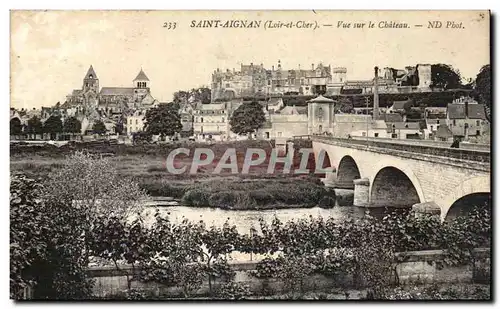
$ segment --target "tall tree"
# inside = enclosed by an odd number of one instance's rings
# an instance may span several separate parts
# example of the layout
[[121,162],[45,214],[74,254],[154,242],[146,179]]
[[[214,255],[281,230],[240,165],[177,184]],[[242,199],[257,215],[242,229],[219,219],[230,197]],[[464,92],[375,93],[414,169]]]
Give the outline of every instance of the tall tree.
[[51,115],[45,122],[43,126],[43,129],[44,133],[49,133],[51,139],[55,139],[56,135],[63,132],[63,126],[61,118],[59,116]]
[[476,78],[475,88],[474,89],[478,102],[485,105],[486,113],[488,120],[490,120],[491,114],[491,69],[490,65],[484,65],[481,69]]
[[265,115],[260,104],[256,101],[252,101],[251,103],[245,103],[239,106],[234,112],[230,119],[231,130],[235,133],[239,135],[249,134],[255,133],[258,129],[262,127],[265,121]]
[[81,122],[75,117],[67,117],[64,122],[63,129],[65,133],[72,133],[72,134],[81,132]]
[[22,132],[22,127],[20,119],[16,117],[15,117],[10,120],[10,135],[20,135]]
[[182,130],[182,126],[178,110],[174,104],[169,103],[167,104],[161,104],[151,109],[146,112],[144,129],[148,134],[153,135],[159,135],[163,138],[165,136],[172,136]]
[[93,133],[100,135],[105,134],[107,131],[106,127],[102,120],[97,120],[94,124],[92,129],[93,131]]
[[27,133],[36,135],[37,134],[42,134],[43,132],[43,125],[41,121],[37,116],[34,116],[28,120]]
[[462,87],[462,80],[459,72],[449,65],[445,64],[432,64],[431,67],[431,79],[432,87],[438,88],[449,89],[457,89]]

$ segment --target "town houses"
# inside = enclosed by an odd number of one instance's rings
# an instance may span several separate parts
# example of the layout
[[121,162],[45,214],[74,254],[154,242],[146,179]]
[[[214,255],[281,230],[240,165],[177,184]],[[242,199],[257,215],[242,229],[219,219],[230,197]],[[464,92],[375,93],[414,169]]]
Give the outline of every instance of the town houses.
[[[366,80],[348,80],[347,69],[343,67],[335,67],[321,63],[305,68],[285,69],[279,59],[269,70],[261,64],[240,65],[239,70],[215,70],[212,75],[211,102],[199,102],[192,96],[179,101],[179,112],[182,128],[181,136],[200,141],[222,141],[246,138],[231,132],[230,120],[233,113],[238,107],[252,101],[259,102],[266,119],[261,128],[254,134],[254,138],[271,139],[319,134],[341,137],[364,137],[398,139],[426,139],[451,142],[455,137],[463,140],[489,134],[489,126],[484,107],[468,95],[462,95],[449,102],[446,107],[429,106],[419,106],[408,96],[405,100],[401,100],[402,95],[415,93],[436,92],[436,88],[430,91],[431,77],[431,65],[419,64],[399,69],[387,67]],[[139,68],[129,87],[101,86],[96,70],[91,65],[83,76],[81,87],[72,91],[66,98],[65,103],[37,110],[11,109],[11,119],[18,119],[23,127],[27,126],[28,120],[36,116],[43,123],[52,115],[58,115],[63,121],[68,117],[76,117],[81,123],[81,136],[92,136],[95,122],[103,122],[108,135],[119,135],[129,140],[135,134],[144,130],[145,117],[148,110],[160,104],[171,104],[159,102],[151,91],[151,82],[143,69]],[[364,107],[357,106],[346,110],[342,108],[345,99],[357,96],[377,101],[375,105]],[[383,107],[378,107],[378,95],[399,94],[398,99]]]

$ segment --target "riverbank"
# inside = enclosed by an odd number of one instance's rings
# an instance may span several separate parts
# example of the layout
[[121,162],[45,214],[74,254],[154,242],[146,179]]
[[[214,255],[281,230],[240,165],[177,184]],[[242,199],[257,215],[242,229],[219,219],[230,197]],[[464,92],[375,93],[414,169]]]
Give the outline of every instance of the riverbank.
[[[234,210],[252,210],[319,207],[330,208],[335,205],[335,192],[326,189],[319,179],[322,175],[300,175],[283,172],[283,163],[277,163],[275,173],[267,173],[271,151],[273,146],[273,141],[258,141],[252,140],[209,145],[203,144],[154,145],[142,146],[108,145],[84,149],[95,154],[106,154],[108,160],[117,167],[118,173],[124,177],[136,181],[145,192],[154,197],[170,197],[180,200],[182,205],[194,207],[209,207]],[[65,156],[76,150],[84,150],[74,146],[53,147],[49,146],[11,146],[11,171],[20,170],[32,177],[45,178],[51,172],[63,166]],[[196,147],[209,147],[214,151],[215,159],[211,164],[200,167],[197,173],[170,174],[166,168],[165,161],[169,152],[180,147],[184,147],[193,152]],[[240,171],[248,148],[262,148],[266,153],[266,159],[260,165],[252,166],[248,174],[233,174],[227,169],[214,173],[218,160],[228,148],[234,148],[237,156],[238,171]],[[192,158],[182,156],[175,162],[190,169]],[[292,171],[300,166],[301,158],[297,150],[292,165]],[[310,141],[298,140],[295,145],[300,148],[311,148]],[[314,158],[311,154],[307,166],[311,171],[315,165]]]

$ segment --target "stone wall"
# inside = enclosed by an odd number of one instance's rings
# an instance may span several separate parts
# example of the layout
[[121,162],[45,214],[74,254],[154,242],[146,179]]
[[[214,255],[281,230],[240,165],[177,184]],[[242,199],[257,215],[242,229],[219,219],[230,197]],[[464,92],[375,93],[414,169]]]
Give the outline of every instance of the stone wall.
[[[490,263],[489,256],[491,251],[487,248],[476,249],[475,255],[478,261],[473,265],[457,267],[445,267],[441,269],[430,263],[441,258],[444,253],[440,250],[434,250],[411,252],[406,252],[404,262],[399,263],[396,267],[400,284],[447,283],[456,283],[489,282],[490,278],[489,267]],[[93,267],[88,270],[90,276],[95,280],[94,296],[103,297],[125,291],[127,287],[127,278],[124,273],[132,274],[132,269],[125,265],[123,270],[119,271],[111,267]],[[231,267],[235,270],[236,274],[234,281],[247,284],[254,293],[285,293],[284,282],[273,279],[267,281],[253,277],[249,272],[255,269],[257,261],[248,262],[231,263]],[[304,284],[306,291],[325,291],[334,288],[341,288],[348,289],[353,286],[353,278],[340,273],[333,278],[317,275],[307,278]],[[144,283],[133,280],[131,287],[135,289],[151,291],[157,294],[168,294],[174,296],[181,295],[181,290],[177,287],[168,287],[153,283]],[[200,295],[204,295],[209,292],[208,281],[205,281],[201,289],[196,292]],[[220,282],[215,282],[214,289],[220,286]]]

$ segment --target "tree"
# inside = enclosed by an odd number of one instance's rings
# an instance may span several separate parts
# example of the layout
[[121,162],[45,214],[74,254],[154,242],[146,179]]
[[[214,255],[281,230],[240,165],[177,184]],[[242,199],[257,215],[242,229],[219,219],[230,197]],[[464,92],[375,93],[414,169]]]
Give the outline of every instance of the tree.
[[45,122],[43,126],[43,129],[44,133],[49,133],[51,139],[55,139],[56,134],[64,132],[63,131],[63,125],[60,117],[59,116],[51,115]]
[[348,98],[343,97],[343,98],[340,99],[339,106],[339,110],[343,113],[349,114],[354,112],[354,107],[352,101]]
[[65,133],[80,133],[81,131],[81,122],[75,117],[69,117],[65,119],[63,127]]
[[230,120],[231,130],[235,133],[239,135],[248,134],[250,135],[255,132],[262,127],[265,121],[265,115],[260,104],[256,101],[251,101],[253,102],[240,105],[234,112]]
[[42,134],[43,132],[43,125],[41,121],[37,116],[33,116],[32,118],[28,120],[27,133],[36,135],[37,134]]
[[159,135],[163,138],[165,136],[172,136],[182,130],[182,125],[180,120],[180,116],[174,104],[161,104],[156,107],[151,109],[146,112],[144,129],[147,134],[154,135]]
[[457,89],[462,87],[462,80],[459,72],[449,65],[445,64],[435,64],[431,66],[431,77],[432,87],[438,88],[449,89]]
[[476,97],[480,103],[484,104],[486,109],[486,115],[489,121],[491,118],[491,69],[490,65],[484,65],[481,69],[476,78],[475,89]]
[[44,199],[44,188],[40,180],[30,179],[21,174],[15,174],[11,177],[10,198],[10,274],[11,299],[23,299],[23,289],[30,287],[35,291],[31,296],[35,299],[88,299],[91,295],[92,282],[87,276],[86,268],[89,263],[82,256],[83,239],[81,226],[79,223],[82,218],[79,208],[68,207],[67,203],[57,203]]
[[97,120],[94,124],[92,129],[95,134],[101,135],[106,133],[107,131],[107,130],[103,121],[101,120]]
[[116,133],[121,135],[122,133],[123,135],[124,127],[124,120],[122,116],[116,124],[115,127],[115,131]]
[[10,135],[18,135],[22,133],[22,127],[21,122],[19,118],[15,117],[10,120]]

